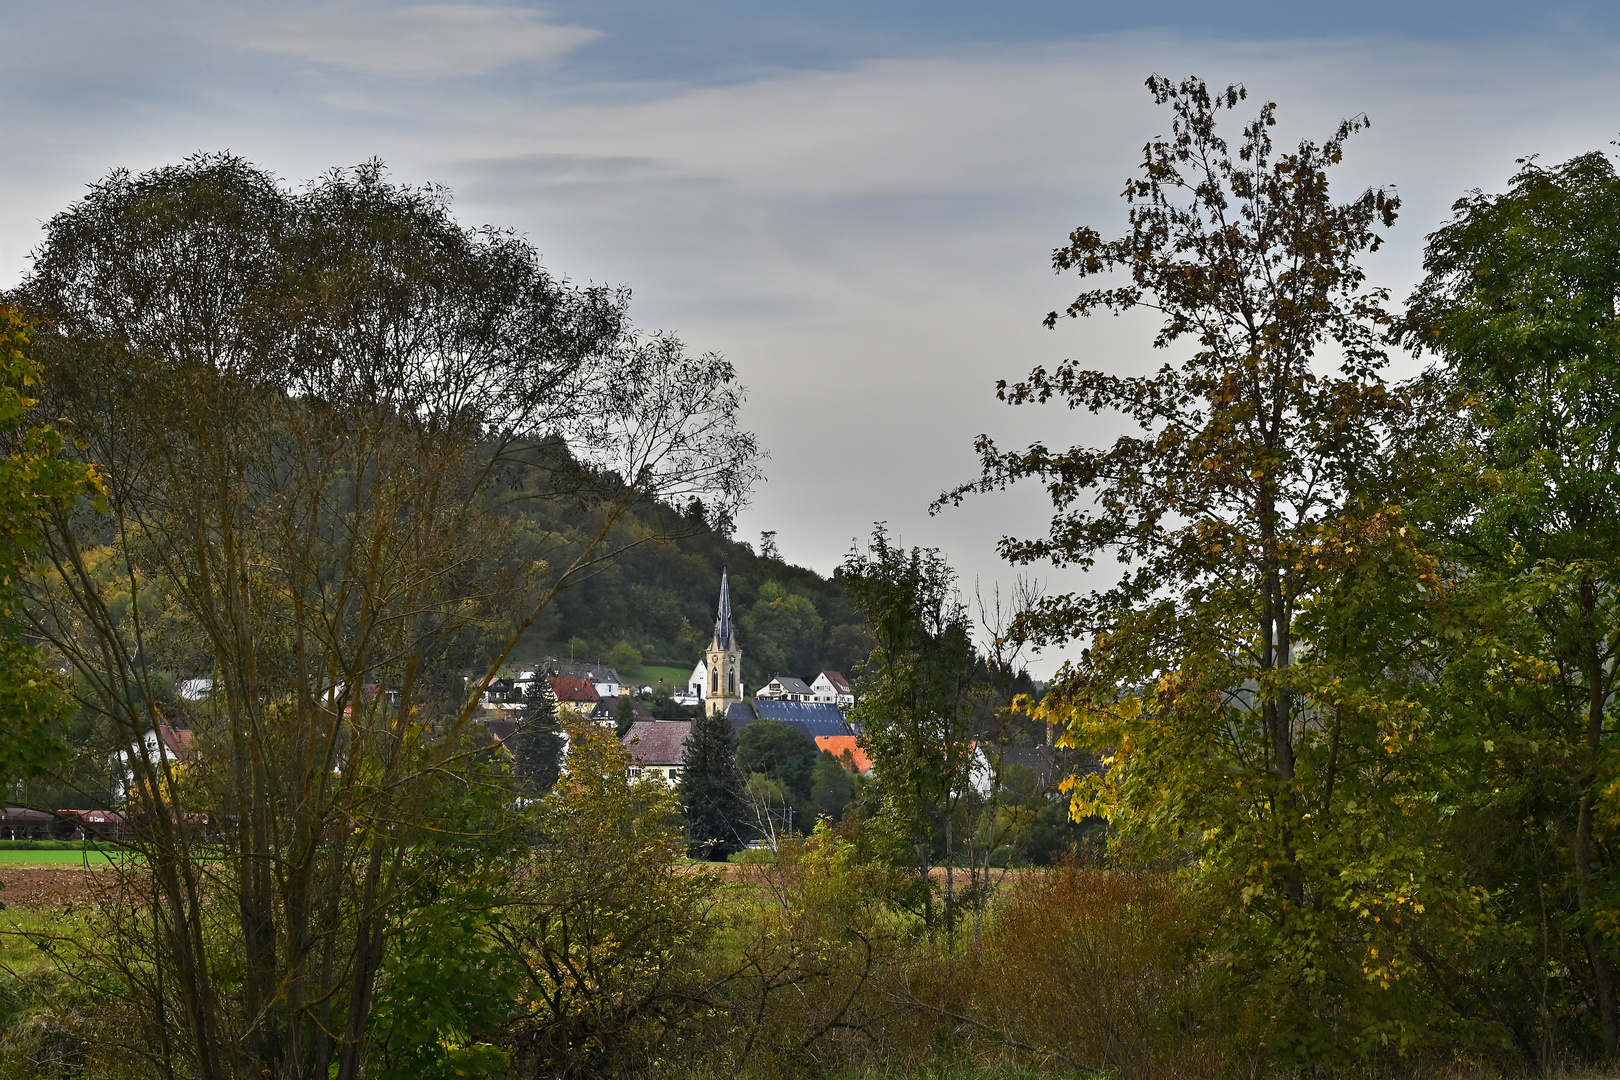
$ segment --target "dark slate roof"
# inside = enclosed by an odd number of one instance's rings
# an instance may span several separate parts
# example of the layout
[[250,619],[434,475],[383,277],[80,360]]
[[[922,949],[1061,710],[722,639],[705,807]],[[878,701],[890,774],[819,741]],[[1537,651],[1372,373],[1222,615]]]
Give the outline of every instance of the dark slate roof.
[[751,704],[745,701],[731,703],[727,709],[726,716],[732,723],[735,730],[739,731],[758,718]]
[[660,766],[681,765],[684,755],[684,747],[692,729],[692,721],[637,721],[626,733],[622,740],[634,762],[639,765]]
[[520,725],[520,721],[508,719],[495,719],[485,722],[485,727],[491,738],[498,743],[503,743],[514,734]]
[[[598,720],[616,719],[619,697],[607,697],[601,699],[591,713],[591,719]],[[648,707],[641,701],[631,698],[632,705],[637,721],[652,721],[654,718]]]
[[734,647],[735,628],[733,620],[727,571],[723,569],[721,590],[714,635],[713,648],[720,651],[731,651]]
[[813,692],[810,687],[804,680],[791,676],[775,676],[768,681],[767,685],[772,682],[779,684],[785,693],[809,694]]
[[777,701],[755,699],[752,706],[759,719],[775,720],[792,724],[812,738],[826,736],[849,735],[854,733],[836,706],[828,703]]

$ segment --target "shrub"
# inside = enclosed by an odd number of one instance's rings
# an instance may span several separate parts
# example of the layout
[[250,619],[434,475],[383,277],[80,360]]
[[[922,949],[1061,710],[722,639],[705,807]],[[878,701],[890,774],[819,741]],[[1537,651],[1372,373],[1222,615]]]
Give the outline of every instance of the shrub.
[[1072,864],[1045,873],[1031,872],[993,908],[980,944],[941,945],[912,967],[903,992],[918,1009],[934,1018],[933,1044],[954,1043],[981,1056],[1012,1051],[1023,1061],[1082,1070],[1102,1070],[1125,1078],[1214,1076],[1223,1070],[1210,975],[1199,953],[1199,921],[1186,895],[1165,875],[1088,868]]

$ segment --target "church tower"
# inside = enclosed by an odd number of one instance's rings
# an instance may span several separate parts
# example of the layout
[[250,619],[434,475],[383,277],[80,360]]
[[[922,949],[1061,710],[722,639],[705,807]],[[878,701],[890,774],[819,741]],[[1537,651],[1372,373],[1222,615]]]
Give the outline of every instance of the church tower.
[[728,574],[723,569],[719,606],[713,639],[706,655],[709,682],[707,688],[705,710],[707,715],[725,714],[731,704],[742,701],[743,695],[741,664],[741,653],[738,647],[730,600]]

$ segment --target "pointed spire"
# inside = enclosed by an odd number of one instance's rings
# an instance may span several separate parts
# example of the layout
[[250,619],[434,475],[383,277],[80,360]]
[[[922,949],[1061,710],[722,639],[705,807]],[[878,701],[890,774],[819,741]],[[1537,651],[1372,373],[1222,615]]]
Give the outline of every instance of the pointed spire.
[[732,651],[734,647],[734,629],[727,571],[723,568],[721,590],[712,648],[719,651]]

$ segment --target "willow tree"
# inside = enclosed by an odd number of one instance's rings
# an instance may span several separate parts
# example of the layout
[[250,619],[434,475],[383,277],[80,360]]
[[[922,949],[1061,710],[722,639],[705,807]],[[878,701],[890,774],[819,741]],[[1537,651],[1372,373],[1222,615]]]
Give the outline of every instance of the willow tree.
[[[103,717],[126,749],[131,840],[150,872],[130,883],[149,892],[121,924],[130,960],[119,968],[144,1025],[134,1042],[159,1069],[219,1077],[359,1076],[376,978],[398,924],[399,898],[480,826],[462,819],[450,791],[489,780],[473,731],[478,698],[521,634],[557,594],[609,557],[614,524],[636,502],[698,496],[734,507],[753,477],[754,442],[734,427],[740,392],[726,361],[689,355],[675,338],[636,334],[619,290],[575,287],[547,273],[530,244],[507,232],[458,226],[441,191],[392,185],[378,163],[327,174],[295,192],[238,157],[205,156],[139,176],[115,172],[50,222],[23,295],[49,328],[39,345],[52,361],[51,412],[66,418],[105,477],[106,503],[54,514],[46,531],[50,571],[31,596],[33,626],[71,666],[86,709]],[[168,682],[209,678],[207,699],[189,706],[196,758],[177,762],[154,733],[180,720]],[[540,497],[569,499],[578,527],[558,535],[528,536],[514,504]]]
[[[1265,103],[1230,145],[1218,129],[1246,92],[1154,77],[1146,85],[1170,114],[1169,134],[1147,143],[1138,175],[1126,183],[1127,228],[1117,240],[1079,227],[1053,255],[1055,269],[1103,281],[1045,320],[1147,311],[1161,320],[1152,345],[1181,353],[1148,375],[1120,376],[1068,361],[997,389],[1011,405],[1057,402],[1071,410],[1120,415],[1138,429],[1107,446],[1003,448],[980,436],[981,478],[943,496],[939,505],[1027,480],[1043,484],[1055,508],[1048,536],[1001,540],[1006,559],[1090,568],[1109,555],[1120,565],[1117,584],[1087,593],[1049,597],[1020,623],[1038,642],[1084,644],[1045,702],[1045,716],[1068,725],[1070,741],[1107,753],[1108,770],[1080,784],[1075,808],[1113,816],[1118,843],[1183,861],[1233,916],[1222,946],[1279,1029],[1269,1045],[1314,1061],[1356,1045],[1373,1052],[1413,1036],[1412,983],[1398,981],[1410,951],[1390,959],[1390,927],[1409,929],[1434,898],[1426,846],[1407,841],[1406,822],[1424,821],[1422,769],[1389,768],[1384,738],[1413,720],[1396,704],[1320,668],[1333,642],[1309,639],[1303,619],[1371,549],[1404,558],[1399,505],[1391,501],[1385,450],[1406,419],[1406,399],[1384,384],[1385,293],[1368,287],[1362,261],[1396,219],[1398,198],[1379,188],[1336,202],[1328,178],[1365,118],[1342,121],[1325,140],[1281,151],[1272,143],[1277,106]],[[1351,999],[1372,1012],[1323,1005]]]

